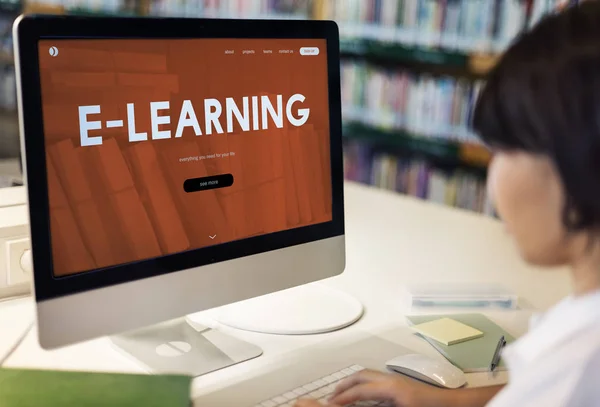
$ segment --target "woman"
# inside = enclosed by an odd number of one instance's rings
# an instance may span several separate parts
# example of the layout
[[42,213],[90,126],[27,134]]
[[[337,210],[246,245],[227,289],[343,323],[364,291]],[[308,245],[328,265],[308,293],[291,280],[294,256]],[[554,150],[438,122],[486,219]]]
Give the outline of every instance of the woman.
[[[329,405],[341,406],[362,400],[384,400],[397,407],[515,407],[600,406],[600,2],[589,1],[544,20],[512,45],[492,72],[476,106],[473,123],[474,129],[495,153],[489,169],[488,186],[498,211],[524,259],[531,264],[542,266],[570,265],[573,294],[533,322],[529,333],[504,350],[503,357],[510,369],[509,385],[475,389],[448,390],[440,389],[396,375],[367,371],[350,378],[339,386]],[[318,407],[318,403],[308,400],[297,403],[297,407]],[[544,289],[544,272],[539,274],[539,289]]]

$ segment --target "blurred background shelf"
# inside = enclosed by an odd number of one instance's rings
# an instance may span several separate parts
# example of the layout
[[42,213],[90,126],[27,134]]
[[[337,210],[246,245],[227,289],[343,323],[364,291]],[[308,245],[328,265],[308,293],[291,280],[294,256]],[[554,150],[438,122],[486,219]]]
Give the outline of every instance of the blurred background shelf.
[[0,160],[5,159],[13,159],[18,157],[20,146],[18,119],[18,117],[16,109],[0,108]]
[[485,169],[489,163],[491,155],[488,149],[480,145],[454,141],[439,137],[425,137],[402,130],[385,130],[372,127],[356,122],[347,122],[343,129],[343,137],[348,140],[362,141],[385,148],[400,150],[410,155],[434,160],[438,162],[473,169],[485,175]]
[[21,12],[22,8],[22,2],[20,1],[0,1],[0,12],[2,13],[17,14]]
[[474,106],[488,74],[513,39],[539,21],[545,15],[577,2],[571,0],[202,0],[38,0],[18,2],[0,1],[0,159],[18,157],[19,149],[11,25],[20,12],[30,13],[127,16],[154,16],[200,18],[305,19],[325,19],[337,21],[340,31],[342,64],[341,68],[343,119],[344,165],[346,178],[375,185],[440,203],[488,214],[494,213],[486,197],[485,178],[491,154],[468,129]]
[[460,67],[464,67],[468,66],[469,57],[464,53],[425,48],[414,46],[408,46],[398,43],[381,42],[376,40],[358,39],[346,39],[341,40],[340,47],[340,52],[342,56],[350,56],[367,58],[375,60],[394,62],[419,62],[434,65],[446,65]]
[[86,16],[107,17],[135,17],[139,15],[139,13],[135,11],[128,11],[126,10],[122,11],[98,10],[86,8],[73,8],[63,11],[70,15]]
[[375,40],[363,40],[343,39],[340,44],[340,53],[342,58],[361,58],[381,65],[402,64],[410,66],[421,65],[435,69],[442,67],[448,71],[452,71],[466,75],[484,77],[493,67],[500,56],[495,54],[471,54],[454,50],[447,50],[439,48],[428,48],[417,46],[409,46],[398,43],[383,42]]
[[10,53],[5,51],[1,51],[0,54],[0,65],[10,65],[14,64],[14,56]]

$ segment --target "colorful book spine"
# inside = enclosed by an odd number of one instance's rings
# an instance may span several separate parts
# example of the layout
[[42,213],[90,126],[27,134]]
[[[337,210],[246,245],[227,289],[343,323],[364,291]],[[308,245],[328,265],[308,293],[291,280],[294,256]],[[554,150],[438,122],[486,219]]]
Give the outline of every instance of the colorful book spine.
[[461,17],[462,9],[460,1],[454,0],[447,0],[444,14],[444,18],[442,26],[441,43],[442,46],[450,49],[457,48],[461,27]]
[[[151,14],[165,16],[199,17],[218,18],[288,18],[310,17],[310,8],[308,2],[292,2],[285,0],[152,0],[150,7]],[[113,2],[122,0],[110,0]]]
[[[426,47],[441,47],[469,52],[481,52],[496,51],[499,44],[506,46],[519,32],[525,20],[526,12],[525,1],[517,0],[332,0],[332,6],[325,18],[332,19],[340,24],[342,36],[397,42],[406,45],[416,45]],[[567,0],[553,2],[552,8],[555,9]],[[548,0],[537,0],[541,3]]]
[[483,82],[445,76],[433,76],[427,73],[418,74],[405,70],[391,70],[352,61],[342,62],[341,72],[343,116],[346,121],[358,121],[373,127],[388,129],[403,130],[413,133],[417,136],[439,138],[477,143],[477,138],[467,129],[472,112]]
[[500,17],[497,24],[496,44],[493,50],[499,52],[507,47],[518,34],[525,28],[526,18],[526,4],[520,0],[500,0],[499,13]]
[[346,179],[376,186],[440,204],[447,205],[488,215],[494,216],[493,206],[487,195],[485,179],[479,175],[473,174],[464,170],[451,170],[438,168],[430,162],[418,159],[402,157],[374,150],[370,145],[357,141],[346,142],[344,153],[344,173]]

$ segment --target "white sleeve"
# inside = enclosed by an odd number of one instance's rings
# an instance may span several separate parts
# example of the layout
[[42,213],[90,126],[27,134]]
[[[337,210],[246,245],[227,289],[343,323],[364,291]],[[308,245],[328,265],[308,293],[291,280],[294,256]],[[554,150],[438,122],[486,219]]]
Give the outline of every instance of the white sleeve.
[[600,403],[600,349],[591,356],[582,372],[582,375],[578,383],[574,388],[569,400],[565,405],[569,407],[598,407]]

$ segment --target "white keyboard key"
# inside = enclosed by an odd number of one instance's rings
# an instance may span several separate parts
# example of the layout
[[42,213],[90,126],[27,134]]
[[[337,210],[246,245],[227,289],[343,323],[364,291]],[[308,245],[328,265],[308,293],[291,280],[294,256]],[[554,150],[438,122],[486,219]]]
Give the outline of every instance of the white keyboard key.
[[326,395],[328,393],[323,392],[323,390],[321,389],[319,389],[313,392],[309,395],[311,398],[318,399]]
[[[340,382],[349,376],[364,369],[361,365],[354,365],[331,374],[278,396],[274,397],[270,400],[263,402],[255,407],[293,407],[299,398],[305,397],[320,400],[323,404],[327,404],[328,399],[332,396]],[[363,407],[369,407],[383,405],[378,402],[369,401],[371,402],[361,402],[352,404],[352,406]],[[392,405],[385,404],[387,407]]]
[[272,401],[276,403],[277,407],[278,406],[287,402],[289,400],[281,396],[277,396],[272,399]]
[[338,379],[332,375],[330,375],[325,377],[321,380],[323,380],[328,383],[328,384],[333,383],[338,381]]
[[285,398],[289,401],[290,400],[294,400],[298,398],[298,397],[295,393],[291,392],[288,392],[284,394],[281,396]]
[[332,394],[335,390],[337,386],[338,385],[334,383],[324,387],[321,389],[319,390],[321,390],[327,394]]
[[319,388],[319,386],[318,386],[313,383],[309,383],[309,384],[303,386],[303,388],[307,390],[309,392],[311,392]]
[[296,397],[300,397],[303,396],[308,393],[308,391],[302,387],[300,387],[298,388],[293,390],[292,392],[298,396]]

